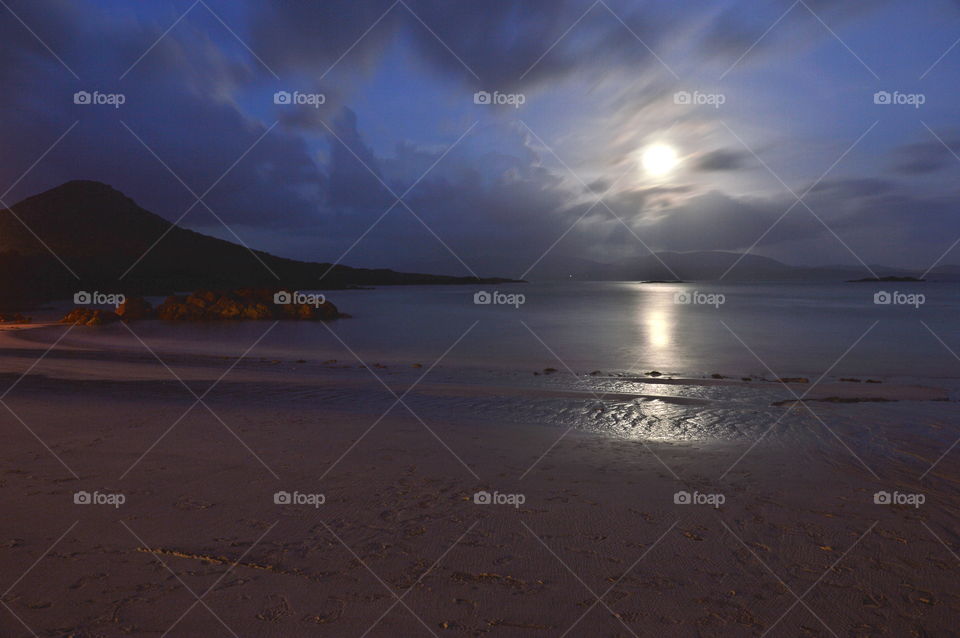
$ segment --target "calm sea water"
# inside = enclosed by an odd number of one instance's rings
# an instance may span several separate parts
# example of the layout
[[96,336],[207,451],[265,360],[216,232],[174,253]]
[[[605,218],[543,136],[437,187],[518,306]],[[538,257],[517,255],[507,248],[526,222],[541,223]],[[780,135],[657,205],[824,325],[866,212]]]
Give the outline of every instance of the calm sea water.
[[[818,376],[834,366],[830,376],[933,378],[960,378],[960,362],[936,337],[940,338],[955,352],[960,352],[960,285],[949,283],[893,284],[646,284],[622,282],[590,283],[512,284],[482,289],[489,293],[524,296],[522,305],[474,303],[478,287],[419,286],[332,292],[328,298],[353,317],[328,324],[345,346],[322,324],[282,322],[264,339],[256,353],[262,356],[351,359],[350,349],[366,362],[432,363],[453,345],[443,362],[446,366],[531,370],[568,366],[576,371],[656,371],[678,375],[741,375]],[[267,324],[256,322],[178,325],[175,331],[160,322],[144,322],[136,329],[143,337],[161,339],[169,348],[236,355],[260,336]],[[876,304],[874,295],[888,292],[896,303]]]
[[[678,377],[785,377],[881,379],[886,384],[915,382],[948,389],[954,399],[960,397],[960,361],[950,350],[960,352],[960,287],[955,284],[734,284],[721,286],[693,284],[586,283],[513,284],[481,290],[475,287],[401,287],[334,292],[328,298],[353,317],[329,323],[281,321],[265,337],[269,322],[171,323],[147,320],[132,325],[137,334],[175,367],[195,357],[177,358],[177,353],[236,357],[258,342],[246,361],[252,369],[269,373],[259,388],[235,382],[237,372],[217,388],[217,395],[303,401],[305,405],[369,415],[372,422],[395,399],[376,380],[401,389],[415,386],[436,360],[443,358],[406,401],[424,419],[449,422],[524,423],[577,429],[616,436],[670,441],[756,439],[777,423],[777,440],[837,447],[832,431],[841,431],[852,445],[878,446],[886,453],[897,453],[897,431],[930,437],[933,450],[955,435],[956,401],[838,404],[816,403],[817,418],[801,409],[786,415],[777,402],[792,396],[780,383],[656,384],[641,373],[655,370]],[[125,361],[131,348],[149,363],[153,361],[123,326],[114,324],[93,330],[75,330],[63,344],[98,350],[118,349]],[[489,293],[496,303],[476,303],[479,291]],[[875,303],[874,295],[885,292],[894,303]],[[363,371],[356,358],[372,368]]]

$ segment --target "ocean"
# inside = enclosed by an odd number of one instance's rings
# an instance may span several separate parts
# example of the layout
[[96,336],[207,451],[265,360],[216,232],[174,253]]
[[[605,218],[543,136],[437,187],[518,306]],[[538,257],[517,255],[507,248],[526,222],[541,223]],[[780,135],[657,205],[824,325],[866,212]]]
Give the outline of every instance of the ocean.
[[[348,348],[366,362],[430,364],[443,355],[445,366],[535,371],[548,367],[578,371],[658,372],[680,376],[722,375],[733,377],[751,376],[818,377],[829,370],[832,376],[960,379],[960,361],[949,350],[960,351],[956,320],[960,317],[960,285],[954,283],[716,284],[647,284],[628,282],[522,283],[497,286],[416,286],[328,292],[327,297],[351,317],[328,324],[336,337],[322,324],[282,322],[258,345],[264,356],[350,359]],[[136,328],[142,336],[162,339],[168,348],[231,355],[257,340],[269,324],[257,322],[176,325],[176,331],[159,322],[146,322]],[[477,293],[489,293],[491,303],[475,303]]]

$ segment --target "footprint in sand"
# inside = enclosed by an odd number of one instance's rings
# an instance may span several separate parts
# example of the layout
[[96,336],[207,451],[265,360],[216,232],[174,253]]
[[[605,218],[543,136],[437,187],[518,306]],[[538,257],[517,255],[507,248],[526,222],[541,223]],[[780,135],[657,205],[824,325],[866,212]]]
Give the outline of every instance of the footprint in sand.
[[287,599],[280,595],[270,595],[267,599],[268,606],[264,608],[261,612],[256,615],[256,618],[268,622],[278,622],[285,617],[292,613],[291,607]]

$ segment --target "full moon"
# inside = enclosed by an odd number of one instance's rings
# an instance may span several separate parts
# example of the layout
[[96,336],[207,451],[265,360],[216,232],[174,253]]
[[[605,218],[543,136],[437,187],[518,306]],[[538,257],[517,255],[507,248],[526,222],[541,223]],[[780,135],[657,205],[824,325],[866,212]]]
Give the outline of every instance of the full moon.
[[679,162],[676,151],[670,146],[663,144],[654,144],[644,149],[642,153],[641,162],[644,169],[647,173],[656,176],[662,176],[672,171]]

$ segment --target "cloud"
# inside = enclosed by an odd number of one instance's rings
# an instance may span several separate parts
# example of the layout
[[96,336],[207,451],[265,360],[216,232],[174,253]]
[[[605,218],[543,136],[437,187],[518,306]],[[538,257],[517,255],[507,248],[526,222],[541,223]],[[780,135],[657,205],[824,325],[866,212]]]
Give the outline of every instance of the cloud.
[[942,143],[938,140],[916,143],[903,146],[896,150],[896,161],[893,167],[893,171],[906,175],[923,175],[937,172],[957,161],[953,149],[960,149],[960,139],[950,139]]
[[558,81],[591,68],[635,67],[659,64],[637,40],[637,36],[656,50],[680,22],[677,12],[617,8],[617,17],[598,4],[588,11],[579,0],[527,0],[523,2],[488,2],[481,0],[463,0],[453,3],[442,0],[410,0],[406,5],[382,1],[334,0],[322,3],[299,1],[263,5],[254,20],[253,47],[284,71],[312,75],[327,71],[346,51],[350,51],[340,64],[368,73],[400,37],[410,42],[422,61],[441,77],[470,87],[508,91]]
[[848,199],[867,198],[889,194],[895,191],[896,187],[892,181],[879,178],[848,178],[822,181],[810,190],[816,200],[817,196],[824,197],[830,197],[839,202]]
[[[172,220],[180,217],[195,200],[188,188],[199,194],[212,188],[205,200],[220,218],[237,227],[295,228],[307,222],[325,182],[303,139],[257,120],[240,109],[232,96],[256,75],[247,64],[225,54],[221,43],[211,38],[230,35],[210,16],[201,11],[191,15],[159,42],[121,81],[120,77],[178,15],[138,19],[85,3],[61,1],[56,3],[63,12],[39,11],[25,4],[14,9],[80,77],[78,81],[16,20],[0,20],[0,36],[19,52],[15,62],[0,63],[0,73],[14,90],[1,92],[4,117],[0,127],[0,143],[18,152],[0,168],[0,180],[12,184],[33,161],[50,151],[8,197],[8,203],[76,178],[95,179],[114,185],[148,208]],[[79,90],[124,94],[126,103],[120,108],[74,104],[73,95]],[[182,222],[225,232],[219,223],[199,204]],[[50,146],[75,123],[58,145]]]
[[750,157],[748,153],[723,149],[719,149],[701,155],[694,163],[695,170],[706,172],[735,171],[744,167]]
[[374,208],[387,208],[393,199],[385,184],[384,177],[379,167],[379,162],[369,147],[365,144],[358,131],[356,115],[348,109],[344,109],[335,122],[330,134],[331,158],[329,165],[329,187],[327,191],[326,205],[334,208],[345,207],[353,209]]

